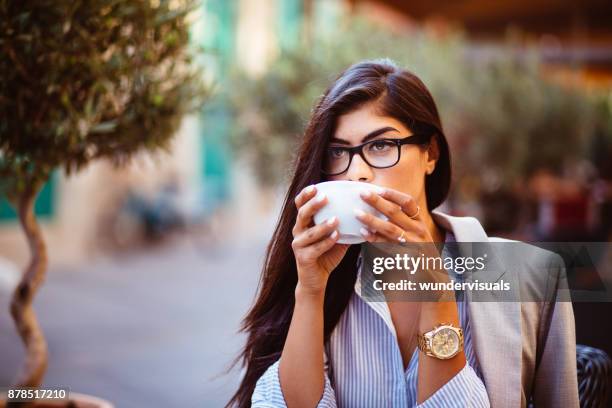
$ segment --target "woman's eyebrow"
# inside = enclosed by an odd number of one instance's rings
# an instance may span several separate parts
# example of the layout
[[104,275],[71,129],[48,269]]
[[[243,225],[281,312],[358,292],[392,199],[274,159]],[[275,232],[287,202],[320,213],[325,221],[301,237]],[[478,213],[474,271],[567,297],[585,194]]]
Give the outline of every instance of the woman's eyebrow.
[[[399,132],[398,130],[392,127],[388,126],[373,131],[368,134],[362,139],[361,143],[364,143],[373,138],[387,132],[391,131],[395,131]],[[329,141],[332,142],[342,144],[351,145],[349,144],[351,143],[346,140],[333,137]]]

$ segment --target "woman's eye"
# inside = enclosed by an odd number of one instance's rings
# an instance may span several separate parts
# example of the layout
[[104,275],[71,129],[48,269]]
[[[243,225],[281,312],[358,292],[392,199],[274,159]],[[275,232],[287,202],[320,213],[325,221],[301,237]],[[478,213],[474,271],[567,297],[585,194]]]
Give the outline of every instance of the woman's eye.
[[393,143],[389,142],[390,141],[380,140],[382,141],[377,141],[373,142],[370,146],[370,150],[374,152],[383,152],[393,147]]
[[345,153],[346,153],[344,149],[340,148],[338,148],[330,147],[328,150],[329,157],[335,159],[342,158]]

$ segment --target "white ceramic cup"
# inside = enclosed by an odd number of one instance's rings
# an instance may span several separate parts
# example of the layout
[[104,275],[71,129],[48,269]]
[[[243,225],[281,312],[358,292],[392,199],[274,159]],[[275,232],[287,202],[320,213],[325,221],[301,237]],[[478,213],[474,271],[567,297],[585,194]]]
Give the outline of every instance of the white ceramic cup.
[[369,183],[342,180],[338,181],[329,181],[316,184],[317,193],[315,197],[319,198],[321,194],[325,194],[328,199],[327,204],[320,209],[314,216],[314,221],[317,225],[334,216],[339,218],[338,231],[340,235],[337,242],[344,244],[354,244],[361,243],[366,241],[361,234],[360,229],[365,226],[356,218],[355,209],[359,209],[365,212],[370,213],[382,219],[387,220],[387,217],[369,205],[360,197],[360,193],[367,190],[378,193],[382,191],[382,187]]

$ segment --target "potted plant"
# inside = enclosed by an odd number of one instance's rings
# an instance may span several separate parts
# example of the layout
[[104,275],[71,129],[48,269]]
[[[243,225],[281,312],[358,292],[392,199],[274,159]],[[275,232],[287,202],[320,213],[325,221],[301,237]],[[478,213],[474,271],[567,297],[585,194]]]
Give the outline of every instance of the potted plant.
[[55,169],[64,169],[68,175],[78,171],[94,160],[106,158],[117,164],[125,163],[135,152],[166,148],[185,113],[200,106],[209,92],[194,61],[194,51],[189,46],[189,15],[198,6],[193,0],[120,2],[108,0],[28,0],[20,1],[0,0],[0,142],[0,191],[14,206],[30,249],[31,259],[12,297],[11,313],[26,350],[25,362],[16,382],[15,387],[40,387],[47,367],[47,345],[32,306],[33,299],[44,279],[47,266],[46,244],[33,210],[37,194]]

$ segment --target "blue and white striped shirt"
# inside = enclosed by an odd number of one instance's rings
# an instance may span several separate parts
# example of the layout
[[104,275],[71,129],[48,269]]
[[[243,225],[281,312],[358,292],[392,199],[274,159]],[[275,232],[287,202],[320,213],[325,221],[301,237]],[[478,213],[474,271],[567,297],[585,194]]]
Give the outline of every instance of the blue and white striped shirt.
[[[490,407],[489,401],[472,343],[468,307],[461,293],[457,292],[457,303],[460,321],[464,334],[464,350],[467,362],[464,368],[421,404],[417,405],[418,347],[414,352],[406,369],[403,368],[403,362],[391,316],[386,302],[366,302],[361,295],[361,256],[358,261],[358,273],[354,291],[344,312],[325,346],[325,388],[318,407],[422,407]],[[279,360],[268,368],[258,381],[252,397],[252,407],[261,408],[286,407],[280,384],[278,372]],[[441,257],[456,256],[445,244]],[[452,234],[447,232],[446,243],[454,241]],[[448,271],[457,281],[461,276]]]

